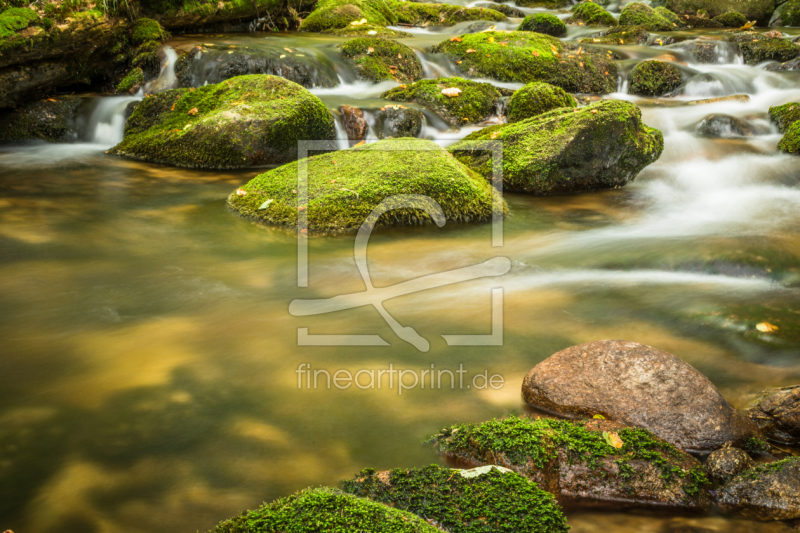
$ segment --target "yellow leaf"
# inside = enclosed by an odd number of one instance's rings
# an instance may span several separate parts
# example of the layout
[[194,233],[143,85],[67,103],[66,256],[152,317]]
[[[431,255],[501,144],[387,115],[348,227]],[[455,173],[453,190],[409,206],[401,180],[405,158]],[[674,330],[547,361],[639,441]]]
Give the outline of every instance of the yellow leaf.
[[495,38],[493,37],[488,37],[487,42],[489,43],[493,43],[495,42]]
[[600,414],[596,414],[592,417],[595,419],[604,419],[606,418],[602,415]]
[[769,333],[773,332],[779,329],[778,327],[770,323],[766,322],[762,322],[756,325],[756,329],[761,332],[768,333]]

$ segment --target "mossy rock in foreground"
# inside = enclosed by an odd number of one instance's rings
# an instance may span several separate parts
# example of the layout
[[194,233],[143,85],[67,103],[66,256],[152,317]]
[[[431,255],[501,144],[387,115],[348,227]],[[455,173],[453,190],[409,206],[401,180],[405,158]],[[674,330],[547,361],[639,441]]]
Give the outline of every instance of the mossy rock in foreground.
[[700,462],[644,429],[601,419],[575,421],[513,417],[483,423],[457,425],[444,429],[430,441],[447,458],[471,465],[495,464],[512,470],[530,479],[565,503],[607,505],[616,509],[621,505],[702,510],[709,506],[708,480]]
[[800,102],[795,102],[777,106],[769,107],[769,115],[772,121],[776,123],[780,132],[785,133],[792,124],[800,120]]
[[485,32],[463,35],[454,40],[446,40],[433,47],[432,52],[445,54],[456,63],[458,69],[471,77],[484,77],[507,82],[523,82],[542,81],[558,86],[571,93],[586,93],[603,94],[615,91],[617,86],[617,68],[609,53],[583,48],[578,55],[578,45],[566,44],[554,37],[532,32]]
[[357,38],[339,45],[343,55],[354,65],[359,75],[363,79],[374,82],[389,80],[401,82],[412,82],[418,80],[422,75],[422,66],[414,51],[406,45],[387,39],[367,37],[368,38]]
[[[310,230],[324,231],[357,230],[373,210],[386,198],[396,195],[425,195],[439,203],[448,221],[489,221],[493,212],[493,199],[497,194],[487,181],[460,163],[443,148],[430,141],[410,138],[387,140],[308,158],[308,198],[307,215]],[[298,162],[263,173],[229,196],[228,204],[242,215],[277,225],[296,227],[298,211]],[[418,209],[405,208],[388,212],[379,219],[378,226],[430,224],[430,217]]]
[[745,62],[749,65],[754,65],[769,60],[784,62],[800,56],[800,45],[791,42],[786,39],[778,38],[770,38],[747,42],[740,42],[739,46],[742,52]]
[[366,469],[356,476],[355,480],[342,483],[345,491],[410,512],[434,522],[445,530],[454,533],[565,533],[569,530],[565,518],[554,497],[529,480],[515,473],[493,468],[477,470],[458,470],[435,465],[408,470],[400,469],[377,473],[374,469]]
[[[402,102],[412,102],[426,106],[451,125],[456,126],[478,123],[491,116],[501,95],[497,88],[488,83],[477,82],[457,77],[450,78],[439,78],[432,80],[422,80],[413,84],[396,87],[382,94],[381,98]],[[459,89],[462,91],[456,96],[448,96],[441,92],[447,89]]]
[[800,121],[793,123],[786,132],[778,144],[779,149],[784,152],[796,155],[800,155]]
[[735,477],[718,492],[718,503],[723,511],[740,514],[746,517],[765,521],[780,520],[791,520],[800,518],[800,457],[793,457],[780,461],[758,466],[745,471]]
[[285,163],[297,159],[297,141],[302,140],[327,140],[335,138],[335,124],[332,115],[318,98],[299,85],[279,77],[266,75],[238,76],[218,84],[192,89],[175,89],[148,97],[136,107],[126,125],[123,141],[109,152],[135,159],[189,168],[222,169],[242,168]]
[[606,100],[581,108],[560,108],[516,123],[492,126],[471,134],[449,148],[460,160],[486,177],[491,176],[491,155],[474,144],[489,140],[503,141],[503,179],[506,190],[543,194],[551,194],[620,187],[633,180],[644,167],[657,160],[663,150],[663,137],[660,131],[643,125],[639,108],[630,102],[615,100]]
[[365,18],[368,23],[379,26],[385,26],[397,23],[397,19],[389,5],[383,0],[320,0],[312,13],[304,19],[299,28],[300,31],[317,32],[350,27],[352,22],[359,22]]
[[645,4],[640,2],[633,2],[625,6],[620,15],[619,22],[620,25],[634,26],[643,26],[649,31],[670,31],[680,28],[680,21],[675,14],[670,12],[663,7],[656,10]]
[[438,529],[428,524],[425,520],[405,511],[392,508],[330,488],[319,488],[305,490],[222,522],[215,527],[212,533],[319,533],[342,532],[380,533],[441,533]]
[[567,22],[570,24],[577,24],[581,23],[587,26],[615,26],[619,23],[611,14],[602,7],[590,1],[576,4],[572,9],[573,14]]
[[537,13],[525,17],[518,28],[518,31],[530,31],[557,37],[565,36],[567,32],[567,27],[561,19],[550,13]]
[[19,141],[40,140],[50,142],[63,142],[74,139],[77,135],[74,128],[75,111],[81,102],[81,98],[76,96],[62,96],[28,103],[16,109],[0,111],[0,144]]
[[578,106],[574,98],[562,89],[543,82],[535,82],[526,85],[516,91],[509,100],[506,109],[506,115],[509,123],[518,122],[539,115],[556,108],[567,107],[574,108]]
[[644,96],[662,96],[678,88],[682,82],[682,76],[680,70],[674,65],[667,62],[656,60],[650,60],[639,63],[630,73],[629,86],[629,93]]

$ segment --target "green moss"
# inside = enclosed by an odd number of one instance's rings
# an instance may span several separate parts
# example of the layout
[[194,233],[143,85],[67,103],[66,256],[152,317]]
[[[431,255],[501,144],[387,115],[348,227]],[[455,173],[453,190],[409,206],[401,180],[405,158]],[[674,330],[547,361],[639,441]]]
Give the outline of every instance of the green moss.
[[574,24],[582,23],[587,26],[615,26],[619,23],[611,14],[602,7],[590,1],[588,1],[576,5],[572,8],[573,14],[567,23]]
[[682,76],[679,69],[671,63],[655,60],[649,60],[640,63],[631,71],[629,79],[629,93],[644,96],[662,96],[674,90],[680,86],[682,82]]
[[518,122],[525,119],[530,118],[560,107],[577,107],[577,103],[573,97],[560,88],[541,82],[535,82],[526,85],[515,92],[509,100],[506,109],[506,115],[509,123]]
[[580,39],[580,43],[611,44],[617,45],[620,44],[636,44],[643,45],[647,43],[649,36],[649,32],[645,27],[639,26],[617,26],[603,32],[598,37]]
[[372,24],[361,24],[363,25],[353,26],[349,25],[343,28],[338,28],[325,30],[319,33],[334,35],[344,37],[367,37],[390,38],[407,38],[412,37],[412,34],[406,32],[394,30]]
[[669,22],[673,24],[673,29],[677,28],[681,28],[685,27],[685,25],[678,15],[665,7],[661,6],[654,8],[655,13],[659,15],[665,19]]
[[361,78],[374,82],[393,80],[400,82],[412,82],[422,77],[422,66],[414,51],[407,46],[392,40],[370,37],[366,38],[357,38],[340,45],[342,55],[354,65]]
[[790,154],[800,155],[800,121],[793,123],[788,129],[778,144],[779,149]]
[[[458,162],[448,152],[431,141],[407,138],[387,140],[308,158],[308,221],[311,231],[357,230],[377,205],[390,196],[401,194],[418,194],[428,196],[439,203],[448,221],[485,221],[491,219],[493,209],[492,198],[496,193],[488,182]],[[296,191],[298,187],[298,166],[296,162],[261,174],[241,188],[248,194],[230,194],[229,205],[242,214],[275,225],[296,226],[298,210]],[[430,217],[417,209],[405,208],[388,212],[380,218],[379,225],[410,225],[430,223]],[[259,209],[267,200],[273,200],[266,209]]]
[[[679,19],[676,23],[677,16],[662,7],[659,11],[653,9],[649,6],[640,2],[634,2],[626,5],[622,11],[619,20],[619,24],[629,26],[641,26],[645,28],[649,31],[668,31],[680,28]],[[661,14],[666,12],[667,16]]]
[[767,441],[760,437],[752,436],[747,438],[742,448],[749,453],[754,454],[770,453],[771,447]]
[[507,20],[506,15],[492,9],[473,7],[468,7],[446,4],[424,3],[409,1],[396,3],[393,9],[397,16],[399,22],[415,25],[450,26],[466,21],[484,20],[501,22]]
[[724,14],[718,16],[712,19],[722,24],[723,26],[731,28],[739,28],[743,26],[748,22],[746,17],[742,14],[736,11],[731,11]]
[[552,194],[623,186],[649,164],[658,159],[663,149],[663,138],[660,131],[647,127],[642,123],[640,110],[633,103],[615,100],[604,100],[582,108],[559,108],[523,121],[489,127],[474,133],[450,147],[460,160],[486,177],[491,176],[491,160],[486,152],[473,149],[473,141],[503,140],[503,177],[505,189],[538,194]]
[[754,41],[742,42],[739,45],[746,63],[750,65],[754,65],[769,60],[773,60],[781,62],[785,62],[800,56],[800,45],[791,42],[785,39],[779,38],[771,38]]
[[365,18],[372,25],[385,26],[397,23],[397,17],[384,0],[320,0],[315,9],[300,25],[300,31],[318,32],[326,30],[345,28],[350,26],[352,22],[358,22]]
[[793,26],[795,27],[800,26],[800,0],[790,0],[777,7],[775,15],[776,14],[780,20],[780,26]]
[[660,3],[679,15],[694,15],[704,11],[706,20],[734,10],[744,14],[749,21],[758,21],[760,25],[766,25],[775,8],[774,0],[662,0]]
[[124,140],[110,152],[133,158],[191,168],[235,168],[284,163],[297,158],[297,140],[334,139],[335,133],[333,117],[321,101],[299,85],[279,77],[264,75],[238,76],[218,84],[201,87],[195,90],[177,89],[153,95],[138,105],[126,124]]
[[571,5],[571,0],[517,0],[516,4],[521,7],[532,8],[541,8],[554,10],[567,7]]
[[429,525],[422,519],[408,512],[392,508],[330,488],[306,489],[296,494],[279,500],[220,523],[214,528],[213,533],[331,533],[336,532],[383,533],[435,533],[439,530]]
[[[455,78],[440,78],[433,80],[422,80],[410,85],[396,87],[382,94],[382,98],[395,101],[419,103],[428,107],[452,125],[461,125],[481,122],[492,114],[501,94],[492,84],[471,81],[466,79],[454,77]],[[462,92],[457,96],[445,96],[441,91],[449,88],[459,88]]]
[[539,13],[526,16],[518,28],[518,31],[530,31],[558,37],[566,35],[567,31],[566,25],[561,19],[550,13]]
[[166,32],[157,21],[147,18],[140,18],[134,24],[132,30],[132,40],[134,45],[139,45],[147,41],[153,41],[162,42],[167,39],[167,34]]
[[454,533],[552,533],[569,531],[566,520],[553,496],[539,488],[536,484],[517,474],[493,469],[474,477],[463,477],[461,471],[434,465],[409,470],[397,469],[388,472],[388,477],[380,476],[372,469],[366,469],[356,476],[355,480],[344,482],[343,486],[345,491],[402,509],[433,521],[447,531]]
[[460,71],[471,77],[488,77],[499,81],[522,82],[543,81],[560,87],[569,92],[578,93],[607,93],[615,91],[617,86],[617,68],[609,54],[585,48],[578,54],[578,46],[564,43],[551,36],[530,32],[481,32],[481,33],[463,35],[456,40],[447,40],[433,47],[432,52],[445,54],[453,60]]
[[74,115],[76,109],[82,100],[78,97],[72,96],[66,96],[28,103],[16,109],[0,111],[0,143],[34,140],[41,140],[49,142],[62,142],[67,140],[72,131]]
[[116,91],[118,94],[129,93],[135,88],[140,87],[145,81],[144,73],[141,68],[136,67],[130,71],[116,87]]
[[30,25],[39,21],[39,17],[35,10],[27,8],[10,8],[0,13],[0,41],[5,40],[12,36],[17,32],[26,28]]
[[780,132],[784,134],[792,124],[800,120],[800,102],[795,102],[769,108],[769,114],[772,121],[776,123]]
[[757,480],[764,474],[781,472],[786,467],[800,462],[800,457],[791,457],[778,461],[777,461],[763,465],[758,465],[739,474],[730,482],[733,483],[739,480]]

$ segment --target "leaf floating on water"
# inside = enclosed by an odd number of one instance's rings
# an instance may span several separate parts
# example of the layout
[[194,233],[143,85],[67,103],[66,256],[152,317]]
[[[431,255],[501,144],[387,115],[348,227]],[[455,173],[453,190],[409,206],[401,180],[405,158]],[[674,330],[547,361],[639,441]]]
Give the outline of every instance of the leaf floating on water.
[[769,333],[773,332],[779,329],[778,327],[770,323],[766,322],[762,322],[756,325],[756,329],[761,332],[768,333]]
[[495,465],[487,465],[485,466],[479,467],[467,470],[461,470],[460,475],[465,478],[474,478],[484,474],[488,474],[491,470],[495,469],[502,473],[513,473],[511,470],[506,468]]
[[274,200],[273,199],[269,199],[267,200],[257,209],[262,210],[267,209]]
[[592,417],[595,419],[605,419],[605,417],[601,414],[596,414]]
[[442,90],[441,93],[446,96],[453,97],[458,97],[462,91],[461,89],[457,88],[453,87],[455,88],[447,88]]
[[623,448],[624,443],[616,432],[608,433],[610,432],[603,432],[603,436],[606,442],[611,446],[617,449]]
[[199,112],[198,108],[195,107],[189,111],[188,110],[188,115],[197,115]]
[[236,194],[239,196],[246,196],[248,193],[244,189],[240,188],[239,187],[236,191]]

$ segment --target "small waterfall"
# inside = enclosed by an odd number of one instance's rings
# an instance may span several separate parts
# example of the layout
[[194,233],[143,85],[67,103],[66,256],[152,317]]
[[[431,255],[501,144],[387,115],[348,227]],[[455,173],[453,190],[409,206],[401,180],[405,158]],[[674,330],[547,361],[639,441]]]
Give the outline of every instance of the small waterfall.
[[350,142],[344,127],[343,126],[341,117],[338,113],[334,113],[334,117],[336,137],[336,145],[338,150],[346,150],[350,148]]
[[175,68],[178,57],[178,55],[172,47],[166,46],[164,48],[165,60],[158,78],[146,84],[144,90],[146,94],[152,94],[162,92],[177,87],[177,80]]
[[88,120],[84,136],[87,141],[106,146],[113,146],[122,141],[126,118],[125,114],[127,106],[132,102],[141,101],[143,97],[141,93],[135,96],[119,96],[99,98]]

